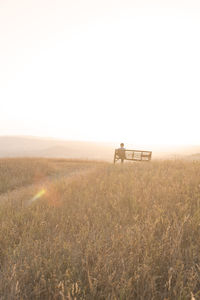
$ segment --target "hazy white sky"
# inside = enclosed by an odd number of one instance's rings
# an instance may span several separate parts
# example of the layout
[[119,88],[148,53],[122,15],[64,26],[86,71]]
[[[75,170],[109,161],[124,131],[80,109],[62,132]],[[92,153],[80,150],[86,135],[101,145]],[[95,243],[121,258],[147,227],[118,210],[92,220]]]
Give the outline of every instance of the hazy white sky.
[[105,0],[0,0],[0,135],[30,135],[49,136],[80,140],[122,141],[132,143],[157,144],[200,144],[200,119],[199,115],[200,101],[200,2],[192,0],[155,1]]

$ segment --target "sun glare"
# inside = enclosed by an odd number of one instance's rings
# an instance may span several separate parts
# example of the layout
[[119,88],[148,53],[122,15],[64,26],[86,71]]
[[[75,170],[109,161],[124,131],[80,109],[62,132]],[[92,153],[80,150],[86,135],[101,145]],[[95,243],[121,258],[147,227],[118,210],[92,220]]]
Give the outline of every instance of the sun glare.
[[[180,11],[168,8],[146,9],[135,7],[126,3],[123,9],[107,11],[107,15],[101,12],[95,17],[88,16],[87,21],[74,21],[70,18],[62,19],[62,25],[56,16],[54,33],[47,15],[47,25],[41,24],[42,34],[32,27],[31,23],[27,22],[27,26],[30,30],[29,36],[19,21],[10,25],[18,29],[16,38],[10,28],[3,27],[7,32],[1,43],[1,73],[0,77],[2,106],[1,111],[1,134],[16,134],[46,136],[77,140],[115,141],[124,140],[128,142],[158,144],[194,144],[199,143],[199,119],[198,115],[200,93],[199,89],[200,73],[200,43],[198,38],[200,27],[199,17],[191,17],[191,11]],[[73,9],[65,4],[59,2],[63,9]],[[2,17],[5,23],[9,22],[9,18]],[[5,4],[4,11],[10,16]],[[47,33],[45,39],[42,33]],[[13,38],[16,42],[13,47]],[[11,50],[7,51],[6,45]]]

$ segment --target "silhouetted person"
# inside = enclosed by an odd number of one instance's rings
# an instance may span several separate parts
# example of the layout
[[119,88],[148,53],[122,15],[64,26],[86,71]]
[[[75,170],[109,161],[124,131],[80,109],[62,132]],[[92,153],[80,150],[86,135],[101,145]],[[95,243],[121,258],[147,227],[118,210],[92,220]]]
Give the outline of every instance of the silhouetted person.
[[118,148],[118,155],[121,160],[121,163],[123,163],[125,158],[125,152],[124,143],[121,143],[120,146],[120,148]]

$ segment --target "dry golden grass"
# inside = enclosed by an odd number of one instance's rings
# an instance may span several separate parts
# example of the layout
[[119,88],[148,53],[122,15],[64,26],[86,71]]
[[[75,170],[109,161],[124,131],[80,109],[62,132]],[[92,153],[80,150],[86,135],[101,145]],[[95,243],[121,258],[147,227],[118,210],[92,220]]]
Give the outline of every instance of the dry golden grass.
[[123,165],[94,164],[95,168],[89,173],[83,174],[79,173],[71,178],[61,178],[49,185],[46,194],[28,206],[27,201],[30,195],[24,191],[15,198],[0,204],[0,218],[1,222],[0,233],[0,299],[7,299],[148,299],[191,299],[191,294],[196,300],[200,298],[200,163],[177,161],[156,161],[149,163],[139,163]]
[[0,159],[0,194],[7,192],[20,187],[39,182],[40,181],[48,176],[53,176],[65,174],[66,172],[70,172],[90,166],[93,163],[89,161],[85,161],[58,159],[30,158],[6,158],[4,159]]
[[52,172],[52,168],[46,159],[33,159],[15,158],[11,158],[9,159],[0,159],[0,193],[6,192],[13,189],[29,184],[33,183],[35,181],[39,180],[48,175]]

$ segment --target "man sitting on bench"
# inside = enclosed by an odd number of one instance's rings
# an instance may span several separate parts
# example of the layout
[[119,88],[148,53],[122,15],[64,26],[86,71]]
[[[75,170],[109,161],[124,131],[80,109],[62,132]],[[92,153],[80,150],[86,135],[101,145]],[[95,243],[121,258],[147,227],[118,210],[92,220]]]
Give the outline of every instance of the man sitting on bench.
[[117,149],[117,153],[120,159],[121,159],[121,163],[123,163],[125,158],[125,152],[124,143],[121,143],[120,146],[121,147]]

